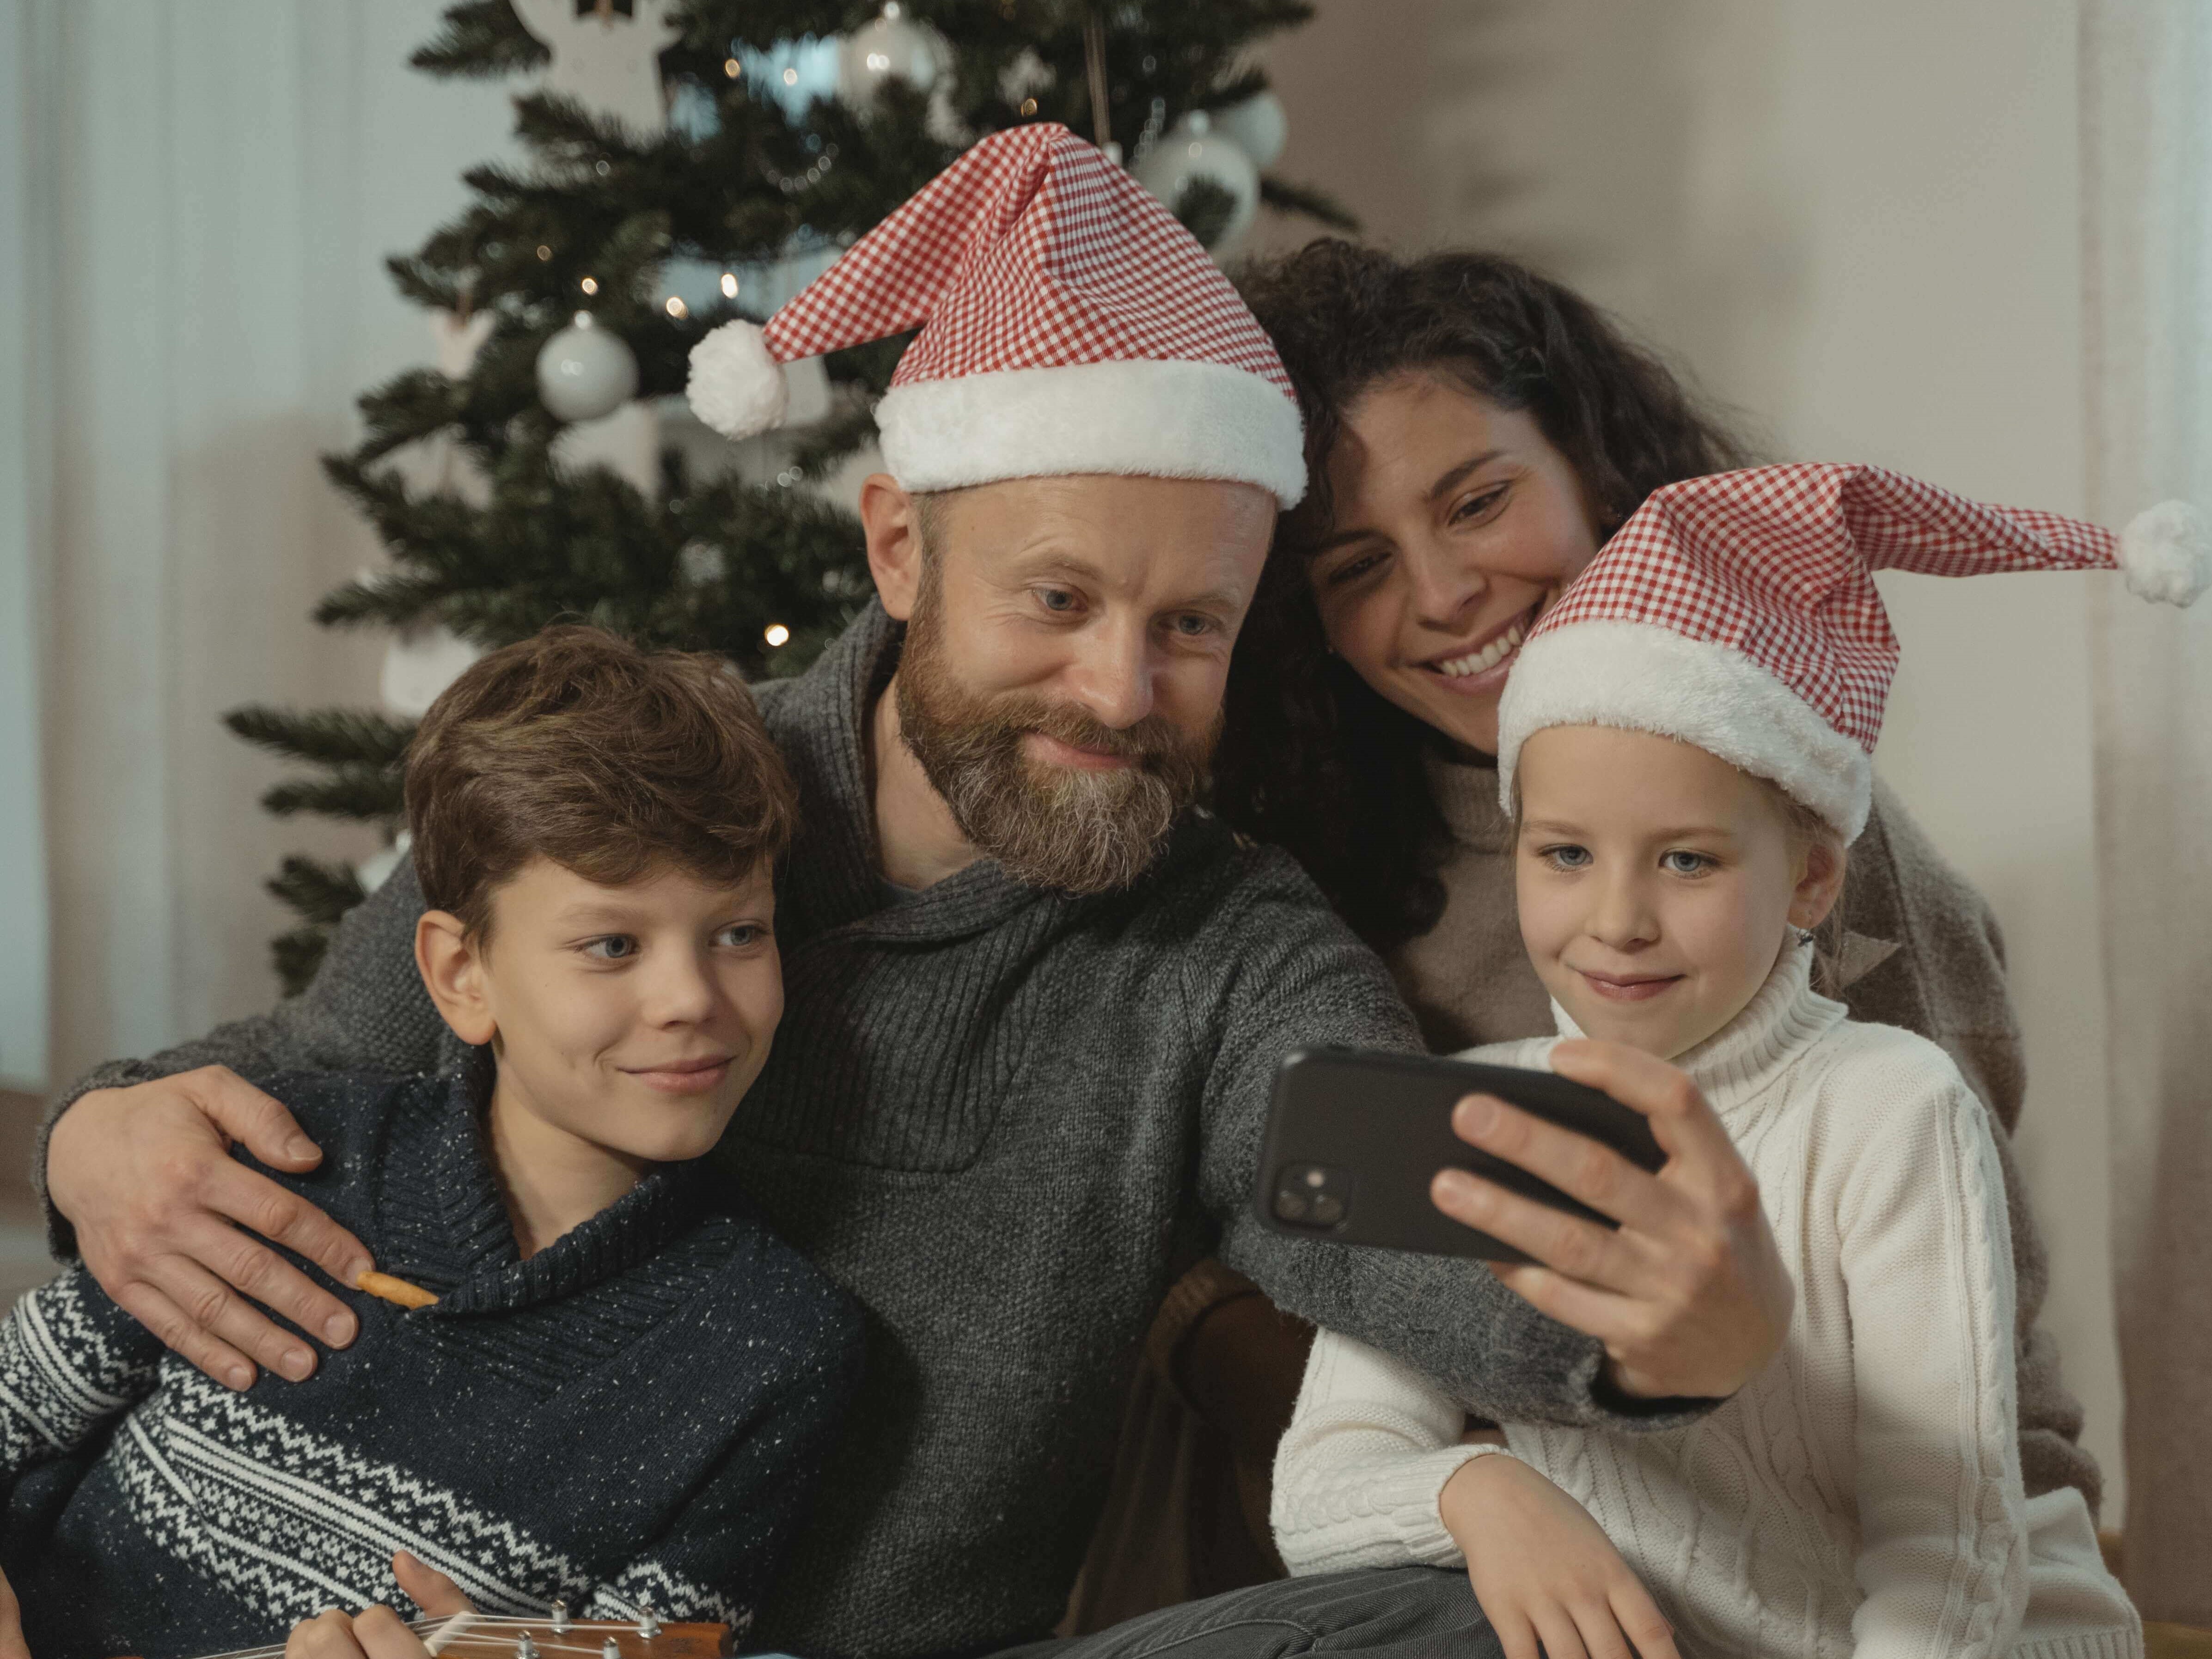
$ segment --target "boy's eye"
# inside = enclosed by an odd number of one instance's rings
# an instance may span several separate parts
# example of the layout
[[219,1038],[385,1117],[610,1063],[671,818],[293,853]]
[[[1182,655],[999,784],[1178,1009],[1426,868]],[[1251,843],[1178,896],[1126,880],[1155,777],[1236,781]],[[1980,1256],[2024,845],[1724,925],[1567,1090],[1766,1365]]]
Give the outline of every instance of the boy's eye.
[[1588,868],[1592,860],[1591,854],[1586,848],[1573,844],[1559,844],[1540,848],[1538,856],[1556,869],[1571,871]]
[[587,941],[582,947],[585,955],[595,959],[605,961],[624,960],[636,954],[639,947],[635,937],[624,935],[606,935]]
[[1662,866],[1671,873],[1684,876],[1702,875],[1714,866],[1715,861],[1709,855],[1681,849],[1674,849],[1662,855]]
[[721,930],[715,937],[715,943],[726,948],[744,949],[757,945],[767,936],[767,930],[756,922],[732,925]]

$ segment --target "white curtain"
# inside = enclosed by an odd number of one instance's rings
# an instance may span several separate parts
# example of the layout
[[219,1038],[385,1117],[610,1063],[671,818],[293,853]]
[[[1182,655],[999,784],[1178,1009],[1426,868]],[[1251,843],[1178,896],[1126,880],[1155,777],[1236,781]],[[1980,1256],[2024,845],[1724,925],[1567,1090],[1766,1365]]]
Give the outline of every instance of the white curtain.
[[[2126,1578],[2145,1617],[2212,1626],[2212,599],[2184,614],[2141,604],[2106,585],[2091,622],[2097,684],[2096,770],[2114,1123],[2115,1268],[2126,1403]],[[2212,11],[2199,0],[2084,0],[2081,71],[2092,513],[2114,525],[2157,499],[2180,495],[2212,508]]]
[[[284,850],[368,849],[328,828],[270,821],[255,804],[277,769],[229,737],[218,715],[240,702],[373,702],[381,637],[337,641],[307,621],[317,596],[380,556],[376,543],[323,482],[316,454],[354,442],[357,393],[433,350],[426,317],[392,292],[382,256],[410,249],[464,202],[463,168],[508,150],[509,106],[496,83],[433,82],[406,68],[408,52],[435,33],[443,0],[8,0],[6,87],[27,144],[8,159],[21,201],[0,200],[19,255],[0,262],[0,301],[17,298],[46,371],[23,406],[26,452],[43,519],[26,532],[33,577],[22,600],[35,641],[52,933],[48,1083],[112,1054],[139,1054],[273,1000],[265,941],[286,920],[260,884]],[[0,539],[0,604],[15,599]],[[21,676],[0,659],[0,700]]]

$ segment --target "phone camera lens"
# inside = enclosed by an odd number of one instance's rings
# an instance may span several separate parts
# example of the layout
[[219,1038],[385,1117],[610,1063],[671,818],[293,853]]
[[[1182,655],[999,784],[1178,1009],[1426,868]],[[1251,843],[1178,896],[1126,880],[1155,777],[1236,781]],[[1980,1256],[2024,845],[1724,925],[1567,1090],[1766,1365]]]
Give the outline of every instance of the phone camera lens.
[[1310,1207],[1310,1218],[1316,1225],[1333,1226],[1343,1218],[1344,1206],[1341,1200],[1334,1195],[1324,1193],[1314,1198]]
[[1274,1206],[1277,1216],[1286,1222],[1301,1223],[1307,1221],[1311,1206],[1305,1194],[1295,1188],[1285,1188],[1278,1191]]

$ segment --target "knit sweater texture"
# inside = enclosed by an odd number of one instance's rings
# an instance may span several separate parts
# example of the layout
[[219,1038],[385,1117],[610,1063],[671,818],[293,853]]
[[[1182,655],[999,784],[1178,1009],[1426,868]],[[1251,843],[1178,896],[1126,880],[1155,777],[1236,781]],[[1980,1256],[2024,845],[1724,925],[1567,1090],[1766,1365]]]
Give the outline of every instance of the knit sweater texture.
[[[902,631],[874,605],[805,676],[758,689],[763,716],[795,773],[805,822],[778,885],[787,1012],[768,1066],[740,1105],[717,1160],[772,1223],[863,1304],[869,1332],[862,1394],[791,1566],[756,1636],[793,1651],[896,1656],[986,1649],[1047,1635],[1061,1612],[1107,1489],[1121,1401],[1152,1314],[1181,1271],[1210,1251],[1254,1279],[1282,1306],[1397,1352],[1474,1409],[1503,1419],[1664,1430],[1704,1407],[1636,1404],[1607,1392],[1599,1345],[1540,1315],[1475,1264],[1362,1250],[1278,1235],[1251,1214],[1249,1197],[1274,1070],[1290,1048],[1328,1042],[1413,1050],[1419,1039],[1389,976],[1286,854],[1242,843],[1212,817],[1188,814],[1147,875],[1126,890],[1083,898],[1022,884],[988,859],[896,903],[882,890],[865,744],[867,715],[894,669]],[[420,889],[405,865],[343,924],[316,982],[298,1000],[158,1056],[100,1068],[77,1091],[210,1063],[423,1070],[438,1063],[444,1032],[411,962]]]
[[719,1620],[744,1633],[793,1539],[860,1375],[859,1311],[702,1164],[659,1166],[619,1201],[523,1261],[479,1129],[488,1063],[453,1079],[292,1074],[252,1079],[288,1105],[326,1154],[313,1173],[274,1177],[323,1207],[368,1243],[381,1267],[436,1294],[435,1305],[411,1310],[348,1291],[362,1334],[302,1384],[265,1376],[241,1394],[217,1386],[164,1350],[79,1267],[31,1293],[0,1328],[0,1479],[5,1479],[4,1569],[22,1599],[31,1649],[43,1659],[191,1656],[283,1640],[292,1624],[329,1607],[410,1606],[392,1581],[391,1556],[402,1548],[451,1576],[486,1613],[541,1615],[559,1597],[580,1617],[635,1620],[648,1602],[661,1617]]
[[[2021,1035],[2007,992],[2002,939],[1988,903],[1940,854],[1893,793],[1877,779],[1869,823],[1852,848],[1843,905],[1841,944],[1817,975],[1821,988],[1843,1001],[1853,1020],[1913,1030],[1944,1048],[1991,1115],[2009,1218],[2016,1290],[2015,1342],[2023,1475],[2030,1495],[2070,1486],[2081,1490],[2094,1516],[2102,1479],[2095,1461],[2079,1443],[2084,1413],[2064,1385],[2056,1340],[2038,1323],[2051,1282],[2048,1260],[2012,1149],[2027,1082]],[[1431,790],[1454,840],[1442,872],[1448,906],[1437,927],[1392,951],[1388,962],[1434,1052],[1547,1035],[1553,1030],[1551,1004],[1519,939],[1510,825],[1498,798],[1496,769],[1431,755],[1427,766]]]
[[[2021,1482],[2016,1433],[2010,1261],[2001,1173],[1984,1109],[1942,1049],[1899,1029],[1860,1024],[1809,988],[1809,951],[1793,947],[1739,1018],[1682,1059],[1751,1168],[1798,1297],[1780,1353],[1718,1412],[1686,1431],[1637,1439],[1583,1430],[1506,1425],[1508,1448],[1583,1504],[1660,1604],[1690,1659],[2124,1659],[2142,1653],[2141,1623],[2100,1561],[2084,1500],[2069,1487],[2029,1500]],[[1279,1449],[1273,1513],[1279,1547],[1296,1572],[1460,1558],[1437,1512],[1443,1484],[1476,1449],[1456,1444],[1462,1413],[1408,1367],[1326,1329],[1317,1340],[1293,1421]],[[1488,1046],[1468,1056],[1498,1064],[1546,1066],[1554,1039]],[[1561,1011],[1561,1034],[1581,1035]]]

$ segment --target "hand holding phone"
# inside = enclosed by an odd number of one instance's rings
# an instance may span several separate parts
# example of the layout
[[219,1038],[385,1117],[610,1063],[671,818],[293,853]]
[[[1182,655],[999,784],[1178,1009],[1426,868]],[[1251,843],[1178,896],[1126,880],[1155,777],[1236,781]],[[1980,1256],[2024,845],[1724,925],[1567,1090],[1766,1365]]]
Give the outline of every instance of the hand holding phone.
[[1528,1171],[1468,1145],[1452,1131],[1452,1108],[1469,1094],[1493,1095],[1553,1124],[1599,1140],[1647,1171],[1657,1171],[1666,1159],[1645,1118],[1600,1091],[1547,1072],[1376,1051],[1320,1048],[1292,1052],[1278,1071],[1255,1201],[1262,1217],[1279,1231],[1343,1243],[1517,1263],[1531,1261],[1528,1254],[1440,1212],[1431,1198],[1431,1182],[1443,1168],[1464,1169],[1544,1205],[1612,1227],[1614,1222]]

